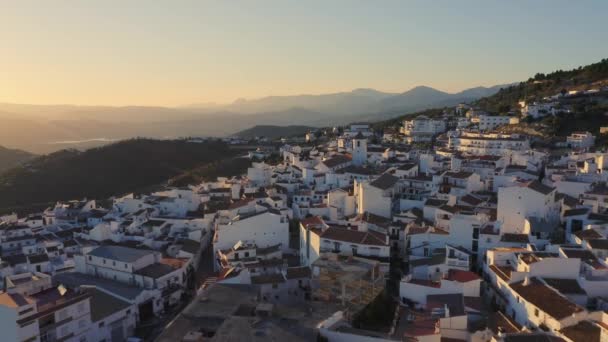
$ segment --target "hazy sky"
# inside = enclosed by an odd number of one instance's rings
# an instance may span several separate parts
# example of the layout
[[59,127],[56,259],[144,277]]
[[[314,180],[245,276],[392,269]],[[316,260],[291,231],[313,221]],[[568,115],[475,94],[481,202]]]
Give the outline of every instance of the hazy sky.
[[426,85],[447,91],[458,91],[468,87],[524,80],[531,74],[569,68],[597,61],[608,56],[608,1],[487,1],[330,1],[226,1],[60,1],[0,0],[0,102],[33,103],[37,104],[180,105],[203,102],[228,102],[240,97],[251,98],[264,96],[345,91],[361,87],[400,92],[417,85]]

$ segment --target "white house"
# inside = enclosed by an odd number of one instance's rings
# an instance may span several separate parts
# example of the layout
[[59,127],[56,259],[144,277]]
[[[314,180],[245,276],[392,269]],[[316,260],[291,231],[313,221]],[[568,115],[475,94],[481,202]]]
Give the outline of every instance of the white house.
[[528,182],[521,183],[517,186],[499,188],[498,196],[497,219],[502,222],[501,232],[526,233],[530,233],[524,231],[526,218],[534,217],[549,222],[555,222],[559,220],[559,203],[556,199],[556,190],[537,181]]

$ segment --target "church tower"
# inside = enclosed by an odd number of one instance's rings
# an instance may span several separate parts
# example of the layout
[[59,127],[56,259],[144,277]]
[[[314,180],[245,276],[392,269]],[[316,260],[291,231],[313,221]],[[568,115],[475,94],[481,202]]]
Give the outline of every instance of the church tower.
[[367,161],[367,139],[359,132],[352,140],[352,161],[355,166],[360,166],[364,165]]

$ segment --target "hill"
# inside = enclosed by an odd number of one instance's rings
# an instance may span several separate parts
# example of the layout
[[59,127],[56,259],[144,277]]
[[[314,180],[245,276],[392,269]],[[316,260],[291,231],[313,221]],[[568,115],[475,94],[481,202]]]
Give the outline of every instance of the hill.
[[[522,100],[529,102],[541,101],[545,98],[570,91],[583,91],[593,89],[601,90],[608,86],[608,59],[604,59],[599,62],[566,71],[560,70],[547,74],[537,74],[525,81],[501,88],[494,94],[469,102],[475,107],[496,114],[505,115],[509,112],[516,112],[520,110],[518,102]],[[608,126],[608,97],[605,90],[592,95],[566,96],[553,100],[559,106],[568,109],[569,113],[559,114],[555,117],[550,115],[536,122],[521,122],[520,124],[507,126],[501,129],[506,132],[516,132],[535,135],[544,139],[552,139],[568,135],[575,131],[589,131],[597,135],[599,131],[599,126]],[[454,112],[454,106],[437,106],[437,107],[415,112],[411,114],[401,115],[387,120],[376,122],[373,127],[380,130],[385,128],[398,126],[402,120],[409,119],[422,115],[433,117],[439,116],[446,112]],[[479,90],[472,89],[467,92],[479,95]],[[427,89],[418,89],[423,93],[429,93],[434,91]]]
[[558,70],[548,74],[539,73],[530,78],[526,81],[506,87],[502,89],[493,95],[481,98],[473,103],[476,106],[487,111],[495,113],[504,113],[516,109],[519,101],[524,100],[528,102],[532,102],[541,100],[545,97],[558,94],[564,91],[577,90],[585,90],[593,88],[600,88],[608,85],[608,57],[596,63],[566,71]]
[[0,173],[9,169],[17,166],[35,157],[35,155],[21,150],[14,149],[10,149],[0,146]]
[[257,125],[251,128],[235,133],[234,136],[248,139],[256,137],[266,137],[270,139],[275,139],[283,137],[296,136],[302,136],[308,132],[308,131],[316,129],[316,128],[309,126],[301,126],[297,125],[287,126],[263,125]]
[[158,185],[191,169],[204,166],[222,160],[232,158],[235,154],[224,142],[210,141],[202,143],[191,143],[184,140],[168,140],[132,139],[81,152],[74,150],[64,150],[36,158],[25,164],[0,174],[0,211],[20,210],[26,206],[39,205],[41,209],[53,201],[81,198],[104,198],[129,192],[142,190],[148,187]]
[[423,86],[419,86],[401,94],[386,98],[380,101],[379,106],[380,110],[385,111],[393,110],[410,111],[419,111],[425,109],[453,105],[463,102],[471,101],[482,97],[491,95],[499,91],[504,85],[490,87],[478,87],[465,90],[461,92],[451,94],[429,87]]

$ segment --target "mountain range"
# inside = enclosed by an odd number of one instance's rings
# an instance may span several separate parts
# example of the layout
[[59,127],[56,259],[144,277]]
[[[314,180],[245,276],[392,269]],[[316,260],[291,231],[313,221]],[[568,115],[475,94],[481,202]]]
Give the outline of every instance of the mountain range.
[[189,136],[226,136],[257,125],[303,125],[316,127],[347,124],[354,121],[378,121],[429,108],[442,107],[475,100],[496,93],[503,85],[491,87],[478,87],[451,94],[428,87],[420,86],[402,93],[388,93],[370,89],[358,89],[348,92],[316,95],[272,96],[249,100],[241,99],[225,105],[208,104],[172,107],[129,106],[123,107],[59,105],[33,105],[0,103],[0,145],[12,148],[17,148],[37,153],[46,153],[67,148],[86,148],[102,145],[112,141],[141,136],[157,138],[169,138]]

